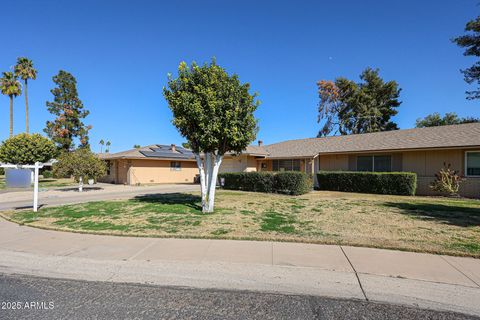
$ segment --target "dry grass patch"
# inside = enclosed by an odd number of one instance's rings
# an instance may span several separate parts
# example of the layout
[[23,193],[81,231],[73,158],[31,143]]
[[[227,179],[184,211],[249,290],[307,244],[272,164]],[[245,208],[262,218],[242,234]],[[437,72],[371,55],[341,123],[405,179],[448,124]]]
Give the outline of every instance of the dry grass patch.
[[218,191],[215,213],[201,214],[199,194],[162,194],[120,201],[106,201],[46,208],[42,209],[37,216],[31,211],[6,212],[7,216],[14,221],[34,226],[89,232],[125,235],[249,239],[343,244],[480,257],[480,201],[476,200],[355,194],[321,191],[299,196],[292,196],[234,191]]

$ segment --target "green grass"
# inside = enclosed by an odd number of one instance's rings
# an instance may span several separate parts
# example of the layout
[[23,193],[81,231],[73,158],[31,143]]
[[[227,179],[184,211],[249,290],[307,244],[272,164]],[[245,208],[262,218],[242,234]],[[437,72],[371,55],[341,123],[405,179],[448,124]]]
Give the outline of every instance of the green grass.
[[282,195],[234,191],[218,191],[215,213],[202,214],[199,194],[168,194],[138,197],[130,200],[93,202],[81,204],[42,208],[37,215],[30,211],[13,211],[4,213],[11,220],[33,226],[85,232],[138,236],[248,239],[288,241],[352,245],[480,257],[480,200],[391,196],[330,192],[314,192],[298,197]]

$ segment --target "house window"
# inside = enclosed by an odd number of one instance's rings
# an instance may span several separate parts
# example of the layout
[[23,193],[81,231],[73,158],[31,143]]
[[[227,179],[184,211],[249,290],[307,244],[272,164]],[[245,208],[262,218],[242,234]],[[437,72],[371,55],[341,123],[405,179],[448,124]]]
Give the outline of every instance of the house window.
[[181,169],[181,162],[177,161],[171,161],[170,166],[170,170],[173,171],[180,171]]
[[470,152],[466,152],[466,161],[465,159],[466,165],[465,164],[466,169],[466,176],[480,176],[480,151],[468,151]]
[[357,159],[357,171],[373,171],[373,157],[371,156],[358,156]]
[[272,170],[275,171],[300,171],[300,160],[298,159],[283,159],[279,160],[273,160],[272,163]]
[[391,172],[391,155],[380,155],[378,156],[357,156],[357,171],[374,172]]

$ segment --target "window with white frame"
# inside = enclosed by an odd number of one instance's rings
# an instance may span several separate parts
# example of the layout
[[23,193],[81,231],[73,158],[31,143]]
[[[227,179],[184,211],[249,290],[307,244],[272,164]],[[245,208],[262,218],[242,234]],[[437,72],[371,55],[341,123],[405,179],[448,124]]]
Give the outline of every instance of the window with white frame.
[[357,171],[376,172],[389,172],[392,170],[391,157],[390,155],[369,155],[365,156],[357,156]]
[[465,155],[465,175],[468,176],[480,176],[480,151],[467,151]]
[[181,171],[181,162],[177,161],[171,161],[170,166],[170,170],[173,171]]

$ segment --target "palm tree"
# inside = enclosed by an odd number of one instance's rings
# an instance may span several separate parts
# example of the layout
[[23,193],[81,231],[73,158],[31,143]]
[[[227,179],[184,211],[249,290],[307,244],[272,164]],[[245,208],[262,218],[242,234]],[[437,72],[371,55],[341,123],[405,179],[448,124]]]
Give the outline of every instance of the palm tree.
[[103,147],[105,143],[103,139],[102,138],[99,142],[101,150],[100,153],[104,152],[103,151]]
[[29,117],[28,94],[28,79],[35,80],[37,75],[37,70],[33,66],[33,61],[25,57],[17,57],[17,63],[14,68],[15,75],[23,80],[25,85],[24,88],[25,97],[26,113],[26,133],[29,133]]
[[10,97],[10,137],[14,136],[13,135],[13,101],[14,97],[16,97],[21,94],[21,89],[22,91],[21,85],[14,74],[15,73],[9,72],[3,72],[3,76],[0,79],[0,85],[1,93]]
[[107,141],[106,144],[106,151],[105,149],[106,153],[109,153],[110,145],[111,145],[110,141]]

